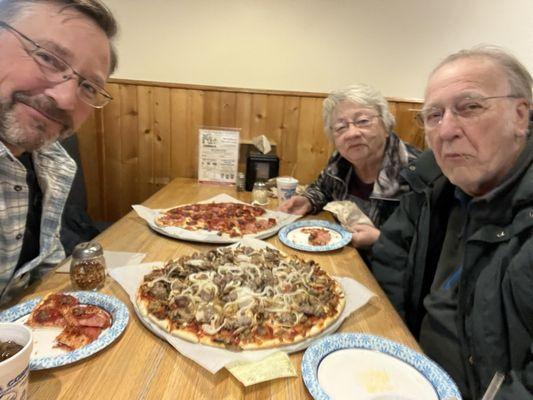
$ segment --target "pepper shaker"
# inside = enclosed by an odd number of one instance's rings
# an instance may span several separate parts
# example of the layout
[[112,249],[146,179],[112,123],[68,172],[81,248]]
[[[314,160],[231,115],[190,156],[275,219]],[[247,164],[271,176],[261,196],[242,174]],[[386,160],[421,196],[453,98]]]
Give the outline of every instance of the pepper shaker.
[[106,265],[102,247],[99,243],[92,241],[78,244],[73,250],[70,268],[70,276],[72,284],[75,288],[83,290],[96,290],[100,289],[104,286],[106,278]]

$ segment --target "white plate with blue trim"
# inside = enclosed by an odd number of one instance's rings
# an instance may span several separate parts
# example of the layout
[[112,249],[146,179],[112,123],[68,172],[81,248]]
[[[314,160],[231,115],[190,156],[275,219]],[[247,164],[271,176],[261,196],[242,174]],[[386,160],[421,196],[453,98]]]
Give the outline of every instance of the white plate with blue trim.
[[[96,292],[79,291],[66,293],[75,296],[81,304],[89,304],[99,306],[111,314],[112,320],[112,326],[103,330],[97,339],[88,345],[72,351],[67,351],[54,346],[55,337],[61,332],[62,328],[32,328],[34,339],[33,351],[30,357],[30,370],[36,370],[52,368],[70,364],[88,357],[98,352],[106,347],[119,337],[126,327],[129,319],[129,313],[127,307],[117,298]],[[0,313],[0,322],[9,322],[24,323],[35,306],[40,302],[42,298],[36,298],[12,307]]]
[[427,400],[462,399],[459,390],[448,374],[429,358],[401,344],[378,336],[355,333],[342,333],[332,335],[318,341],[307,349],[302,360],[302,377],[308,390],[315,400],[340,400],[347,399],[370,400],[380,398],[410,400],[423,399]]
[[[337,224],[322,220],[304,220],[295,222],[284,227],[278,233],[280,241],[289,247],[299,250],[314,252],[332,251],[343,247],[352,241],[352,234]],[[328,243],[323,245],[313,245],[309,243],[310,232],[305,232],[314,228],[327,231],[331,237]]]

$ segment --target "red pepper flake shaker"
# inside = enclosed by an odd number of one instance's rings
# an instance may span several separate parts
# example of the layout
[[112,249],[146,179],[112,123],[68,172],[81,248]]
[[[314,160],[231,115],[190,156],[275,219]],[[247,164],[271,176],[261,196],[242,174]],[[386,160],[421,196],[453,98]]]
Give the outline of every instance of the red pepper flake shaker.
[[76,289],[87,290],[96,290],[100,289],[104,286],[106,278],[106,265],[102,247],[98,242],[93,241],[78,244],[73,251],[70,268],[70,276],[72,284]]

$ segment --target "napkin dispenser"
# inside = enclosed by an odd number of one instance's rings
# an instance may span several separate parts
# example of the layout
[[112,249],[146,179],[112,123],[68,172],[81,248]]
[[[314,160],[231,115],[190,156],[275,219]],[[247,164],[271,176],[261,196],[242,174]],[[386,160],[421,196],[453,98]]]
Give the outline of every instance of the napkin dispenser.
[[253,187],[254,182],[261,180],[266,181],[271,178],[278,176],[279,168],[279,159],[275,154],[271,153],[264,154],[257,151],[250,151],[246,161],[246,172],[245,187],[247,191],[251,191]]

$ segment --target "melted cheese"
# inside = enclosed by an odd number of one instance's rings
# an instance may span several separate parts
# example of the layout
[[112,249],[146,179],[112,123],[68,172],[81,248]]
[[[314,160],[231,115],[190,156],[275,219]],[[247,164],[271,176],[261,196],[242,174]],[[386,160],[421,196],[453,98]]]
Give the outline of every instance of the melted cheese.
[[[147,285],[152,286],[159,281],[171,283],[178,279],[167,277],[180,268],[187,270],[202,270],[190,273],[183,280],[183,284],[173,284],[169,297],[187,296],[193,304],[206,304],[201,295],[222,296],[225,300],[224,307],[209,311],[213,313],[208,323],[204,309],[196,311],[195,318],[198,322],[202,322],[201,329],[207,334],[215,334],[227,325],[238,324],[235,333],[247,328],[248,317],[254,324],[257,320],[256,312],[259,308],[265,313],[273,313],[278,325],[288,327],[302,320],[304,313],[299,311],[298,304],[307,300],[309,287],[320,288],[320,283],[311,281],[316,268],[314,262],[307,263],[301,260],[286,258],[278,252],[237,248],[228,256],[228,250],[218,249],[219,255],[214,258],[210,256],[209,263],[215,267],[205,271],[206,261],[198,258],[192,258],[170,262],[166,270],[167,276],[157,277]],[[234,262],[224,261],[232,258]],[[259,264],[252,263],[252,259]]]

